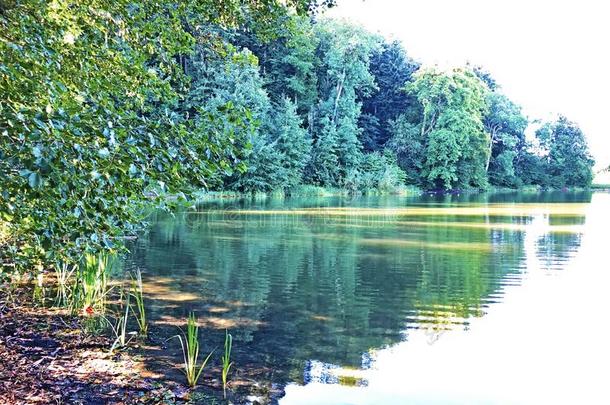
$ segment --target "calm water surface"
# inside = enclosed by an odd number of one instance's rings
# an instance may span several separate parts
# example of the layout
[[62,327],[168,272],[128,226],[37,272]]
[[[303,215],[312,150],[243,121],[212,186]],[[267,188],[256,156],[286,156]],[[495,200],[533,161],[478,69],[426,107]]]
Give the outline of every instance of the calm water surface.
[[153,217],[151,230],[134,245],[127,265],[143,271],[153,325],[170,337],[192,309],[200,317],[206,349],[222,344],[225,327],[234,335],[235,382],[278,404],[545,403],[599,403],[610,398],[605,389],[610,361],[609,305],[610,193],[541,193],[398,197],[324,198],[206,203],[189,212]]

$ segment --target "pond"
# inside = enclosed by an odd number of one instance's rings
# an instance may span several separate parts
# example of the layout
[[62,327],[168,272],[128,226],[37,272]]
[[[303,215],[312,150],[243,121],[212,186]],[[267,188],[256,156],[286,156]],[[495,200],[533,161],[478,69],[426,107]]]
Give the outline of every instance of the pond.
[[[253,201],[217,201],[200,204],[196,211],[152,217],[150,231],[133,244],[127,267],[142,269],[151,321],[164,337],[172,336],[192,309],[200,319],[205,350],[223,345],[225,328],[234,336],[235,386],[258,389],[258,395],[278,404],[539,403],[580,402],[600,397],[607,373],[595,372],[596,365],[610,365],[607,292],[609,284],[608,241],[610,194],[581,192],[515,193],[336,198],[327,197]],[[171,354],[179,363],[179,347],[172,346]]]

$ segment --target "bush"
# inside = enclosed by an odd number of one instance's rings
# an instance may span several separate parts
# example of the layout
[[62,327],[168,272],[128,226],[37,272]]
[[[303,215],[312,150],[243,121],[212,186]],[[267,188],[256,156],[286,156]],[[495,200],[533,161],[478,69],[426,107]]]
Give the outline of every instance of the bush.
[[395,192],[400,188],[404,186],[406,181],[406,174],[397,164],[394,156],[388,152],[383,153],[377,152],[365,154],[362,166],[361,185],[361,189],[365,190],[377,190],[383,193],[388,193]]

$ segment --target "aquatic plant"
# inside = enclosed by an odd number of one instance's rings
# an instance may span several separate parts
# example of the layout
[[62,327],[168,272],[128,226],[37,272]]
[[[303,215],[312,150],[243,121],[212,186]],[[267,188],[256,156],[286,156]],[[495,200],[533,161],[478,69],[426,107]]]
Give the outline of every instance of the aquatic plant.
[[199,343],[198,339],[199,327],[193,311],[188,315],[186,333],[182,331],[182,335],[175,335],[174,337],[178,338],[180,342],[182,350],[184,362],[183,367],[183,371],[186,377],[189,387],[195,387],[207,363],[215,350],[211,351],[202,363],[198,367],[199,347]]
[[105,299],[110,290],[107,279],[107,273],[110,268],[110,256],[106,253],[101,253],[97,255],[86,254],[80,266],[77,275],[77,281],[74,286],[71,305],[73,314],[81,310],[85,315],[100,314],[104,314],[106,304]]
[[136,311],[134,311],[134,314],[139,327],[139,334],[144,337],[147,336],[148,330],[148,325],[146,317],[143,294],[143,285],[141,272],[138,268],[135,273],[135,277],[136,278],[132,277],[131,295],[134,297],[136,304]]
[[125,294],[125,301],[123,305],[124,310],[123,315],[119,317],[115,320],[114,325],[108,321],[112,331],[115,339],[110,349],[110,353],[114,352],[115,348],[122,348],[126,346],[131,338],[128,341],[127,338],[128,332],[127,331],[129,315],[130,301],[130,294]]
[[224,354],[222,357],[222,371],[223,393],[225,400],[226,398],[226,392],[227,380],[228,374],[230,369],[233,364],[230,360],[231,353],[232,347],[232,335],[228,333],[228,330],[225,330],[225,335]]
[[83,325],[85,332],[89,335],[97,336],[102,334],[106,331],[109,324],[108,320],[105,316],[101,315],[91,315],[87,315],[87,316],[84,320]]
[[46,290],[44,284],[44,274],[42,268],[38,268],[38,272],[35,279],[33,294],[33,301],[43,306],[44,306],[46,293],[45,292]]
[[73,273],[77,270],[77,266],[72,264],[72,266],[65,262],[58,262],[54,267],[57,285],[57,289],[55,302],[55,306],[62,307],[69,305],[69,283]]

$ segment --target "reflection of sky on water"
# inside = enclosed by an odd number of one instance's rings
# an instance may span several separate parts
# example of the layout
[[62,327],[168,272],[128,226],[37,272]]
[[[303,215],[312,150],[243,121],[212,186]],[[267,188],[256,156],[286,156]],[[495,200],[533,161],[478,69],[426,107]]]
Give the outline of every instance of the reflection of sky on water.
[[[586,222],[582,223],[582,236],[578,236],[581,247],[577,250],[557,250],[557,241],[548,238],[548,223],[554,220],[542,213],[533,216],[524,234],[524,260],[520,268],[521,274],[511,276],[516,282],[504,282],[501,289],[493,294],[502,300],[487,307],[485,316],[468,318],[468,327],[436,332],[423,328],[408,329],[408,340],[366,354],[363,358],[373,359],[360,370],[346,369],[314,361],[305,385],[290,384],[286,388],[286,396],[280,400],[280,405],[329,404],[487,404],[506,403],[559,404],[609,403],[610,395],[607,390],[607,368],[610,363],[610,328],[608,292],[610,285],[610,266],[608,257],[610,221],[610,194],[596,193],[586,211]],[[359,384],[340,384],[341,374],[364,382]]]

